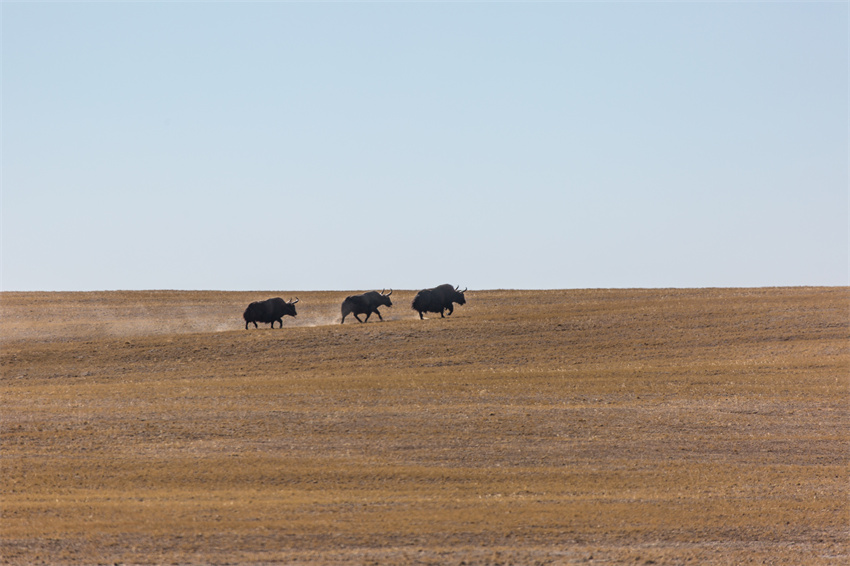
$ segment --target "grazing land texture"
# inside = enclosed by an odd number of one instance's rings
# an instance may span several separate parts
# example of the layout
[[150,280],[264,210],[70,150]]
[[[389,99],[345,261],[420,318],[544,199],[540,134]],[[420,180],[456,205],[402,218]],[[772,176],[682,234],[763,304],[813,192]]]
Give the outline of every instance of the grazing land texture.
[[[1,293],[0,298],[0,504],[0,559],[3,564],[739,564],[836,565],[850,563],[848,464],[850,453],[850,288],[470,291],[451,317],[420,320],[410,306],[415,291],[395,290],[392,308],[380,307],[385,321],[339,323],[341,301],[352,292],[189,292]],[[299,299],[296,318],[285,317],[282,328],[245,329],[241,314],[249,302],[276,296]]]

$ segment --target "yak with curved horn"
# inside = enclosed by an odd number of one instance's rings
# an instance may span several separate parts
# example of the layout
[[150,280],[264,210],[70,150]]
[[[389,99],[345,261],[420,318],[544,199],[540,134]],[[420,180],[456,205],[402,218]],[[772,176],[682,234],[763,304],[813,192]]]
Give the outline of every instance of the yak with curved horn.
[[[372,291],[359,295],[354,295],[347,297],[343,302],[341,308],[342,318],[341,325],[348,314],[353,314],[356,319],[361,323],[367,321],[372,313],[377,314],[380,320],[384,321],[377,307],[383,306],[392,307],[392,303],[389,297],[392,293],[392,288],[388,293],[384,294],[385,288],[380,293]],[[365,320],[361,320],[358,315],[365,314]]]

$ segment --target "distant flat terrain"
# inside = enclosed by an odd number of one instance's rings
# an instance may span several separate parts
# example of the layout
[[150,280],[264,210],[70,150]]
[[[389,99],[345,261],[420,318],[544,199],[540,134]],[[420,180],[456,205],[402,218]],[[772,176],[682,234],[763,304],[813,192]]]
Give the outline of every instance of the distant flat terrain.
[[[196,292],[0,293],[0,560],[4,564],[611,564],[850,564],[850,410],[850,288],[613,290],[471,291],[451,317],[423,320],[409,307],[415,292],[396,289],[382,321],[339,323],[341,302],[350,292]],[[283,329],[245,329],[241,314],[249,302],[276,296],[300,299],[297,318],[285,317]]]

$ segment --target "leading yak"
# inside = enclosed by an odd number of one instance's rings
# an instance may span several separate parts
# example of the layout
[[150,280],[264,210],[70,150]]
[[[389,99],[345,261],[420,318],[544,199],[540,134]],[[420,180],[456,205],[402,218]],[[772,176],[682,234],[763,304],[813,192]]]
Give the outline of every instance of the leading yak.
[[419,313],[420,319],[424,319],[423,312],[429,312],[440,313],[442,318],[445,318],[443,312],[447,311],[450,316],[453,311],[453,303],[460,305],[464,305],[466,301],[464,295],[467,289],[460,291],[459,287],[453,287],[449,284],[444,284],[434,288],[424,289],[418,292],[412,303],[412,308]]
[[296,297],[294,301],[286,302],[281,298],[274,298],[250,303],[243,314],[247,331],[249,323],[253,323],[256,329],[258,327],[257,322],[267,323],[271,323],[271,328],[274,328],[274,323],[279,322],[282,329],[282,318],[286,315],[295,317],[297,313],[294,305],[300,300]]

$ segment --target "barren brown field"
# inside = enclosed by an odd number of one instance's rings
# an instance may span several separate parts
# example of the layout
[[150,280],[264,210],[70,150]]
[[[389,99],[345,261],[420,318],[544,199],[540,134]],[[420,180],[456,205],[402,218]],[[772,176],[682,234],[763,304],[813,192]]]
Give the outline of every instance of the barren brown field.
[[[850,564],[848,479],[850,354],[850,288],[769,288],[751,289],[472,291],[451,318],[420,320],[410,308],[413,291],[396,291],[382,322],[339,324],[339,305],[348,292],[192,292],[0,293],[2,563],[7,564],[725,564]],[[283,329],[244,329],[241,313],[251,300],[298,296],[298,318],[285,318]]]

